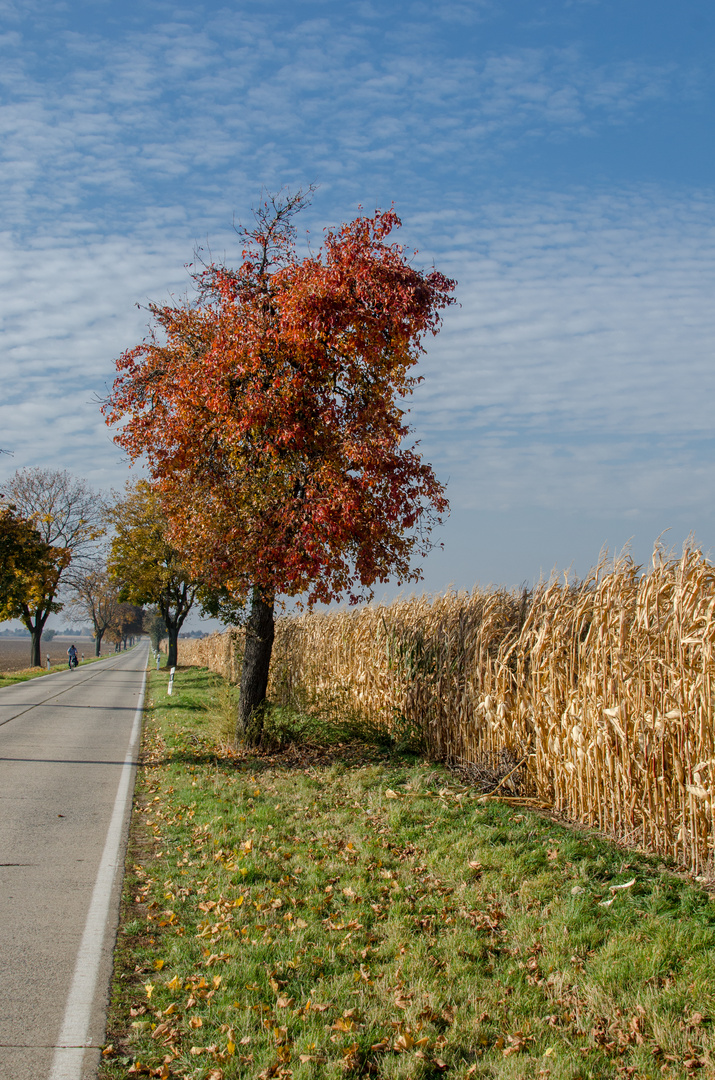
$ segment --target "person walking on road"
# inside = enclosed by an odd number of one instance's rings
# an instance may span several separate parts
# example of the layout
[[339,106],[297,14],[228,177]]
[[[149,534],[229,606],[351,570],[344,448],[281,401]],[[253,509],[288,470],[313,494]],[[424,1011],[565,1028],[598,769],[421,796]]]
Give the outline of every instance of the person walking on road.
[[69,664],[70,670],[78,665],[78,656],[76,648],[72,643],[68,649]]

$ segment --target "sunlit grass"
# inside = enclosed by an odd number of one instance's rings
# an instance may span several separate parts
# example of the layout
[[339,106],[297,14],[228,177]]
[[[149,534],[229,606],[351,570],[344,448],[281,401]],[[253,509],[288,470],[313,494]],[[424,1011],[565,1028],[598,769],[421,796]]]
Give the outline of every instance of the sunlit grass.
[[715,906],[704,892],[648,859],[519,807],[488,801],[431,763],[353,744],[248,757],[223,746],[230,694],[202,670],[179,671],[169,698],[164,673],[151,673],[148,712],[110,1018],[111,1049],[102,1062],[103,1079],[146,1074],[218,1079],[368,1075],[404,1080],[436,1077],[565,1078],[685,1076],[711,1067]]

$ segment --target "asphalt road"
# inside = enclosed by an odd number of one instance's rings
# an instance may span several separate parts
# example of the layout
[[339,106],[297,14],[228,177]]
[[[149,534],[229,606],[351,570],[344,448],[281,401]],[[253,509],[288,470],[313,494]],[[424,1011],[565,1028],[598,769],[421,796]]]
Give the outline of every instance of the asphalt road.
[[87,666],[0,689],[0,1080],[88,1080],[96,1074],[102,1044],[135,767],[148,643],[142,642],[133,650]]

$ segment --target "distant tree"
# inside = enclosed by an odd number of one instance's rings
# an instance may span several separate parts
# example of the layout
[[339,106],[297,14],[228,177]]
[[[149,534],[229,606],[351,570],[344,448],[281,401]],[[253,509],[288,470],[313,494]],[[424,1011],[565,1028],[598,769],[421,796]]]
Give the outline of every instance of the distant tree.
[[169,644],[167,666],[176,666],[178,634],[198,595],[200,586],[190,573],[181,555],[168,540],[166,522],[159,499],[145,480],[128,485],[124,498],[118,500],[108,513],[115,533],[111,542],[108,568],[111,579],[118,585],[120,599],[137,604],[150,604],[156,607],[165,626]]
[[[39,645],[42,628],[51,613],[59,611],[62,605],[55,599],[61,575],[68,562],[68,554],[64,549],[53,546],[45,540],[33,523],[17,513],[13,504],[0,507],[0,621],[13,618],[21,619],[32,636],[30,665],[41,666]],[[32,634],[38,627],[40,632]]]
[[6,609],[23,590],[23,578],[34,570],[38,562],[50,555],[50,546],[46,544],[32,523],[18,514],[16,506],[2,502],[0,506],[0,611]]
[[49,642],[53,640],[56,635],[56,630],[52,629],[45,629],[43,633],[43,637],[45,641]]
[[74,583],[75,597],[71,605],[78,615],[89,617],[92,622],[95,645],[95,656],[100,656],[103,637],[115,623],[120,602],[116,583],[110,579],[105,565],[98,561],[95,565],[88,568],[81,574],[77,576]]
[[63,605],[59,598],[62,587],[73,584],[87,568],[96,550],[97,541],[104,532],[102,501],[81,478],[73,478],[68,472],[33,468],[17,471],[6,486],[7,500],[14,504],[22,518],[31,522],[43,542],[55,552],[51,559],[35,572],[31,598],[16,608],[17,614],[9,616],[22,619],[32,638],[32,666],[41,666],[41,636],[49,615],[62,609]]
[[167,637],[167,629],[163,619],[156,608],[150,608],[144,612],[143,627],[144,631],[149,635],[151,645],[154,652],[159,653],[161,641]]
[[215,588],[225,588],[232,600],[249,602],[237,732],[244,737],[265,696],[274,634],[274,604],[279,595],[306,596],[308,603],[371,597],[376,582],[420,580],[421,572],[413,560],[430,549],[429,531],[449,506],[434,472],[405,441],[409,433],[400,403],[421,379],[413,374],[425,334],[438,332],[441,310],[453,302],[454,283],[435,270],[424,273],[413,267],[400,246],[387,239],[401,223],[393,210],[359,218],[327,233],[323,250],[302,259],[296,254],[293,216],[307,200],[300,194],[267,200],[256,213],[256,228],[243,231],[243,262],[236,271],[213,264],[197,275],[196,302],[151,308],[158,333],[118,359],[118,376],[104,411],[108,422],[124,424],[117,440],[135,459],[144,455],[168,521],[168,539],[187,555],[190,571]]
[[126,602],[122,602],[118,605],[109,635],[111,639],[118,647],[122,646],[126,649],[129,642],[143,630],[143,610],[141,606]]

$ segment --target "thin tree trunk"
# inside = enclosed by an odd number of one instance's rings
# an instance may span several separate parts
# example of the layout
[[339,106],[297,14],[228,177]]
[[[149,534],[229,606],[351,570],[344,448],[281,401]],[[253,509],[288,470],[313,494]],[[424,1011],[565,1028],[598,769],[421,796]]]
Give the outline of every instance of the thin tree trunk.
[[246,625],[246,637],[241,679],[237,725],[237,738],[258,742],[261,734],[262,722],[260,707],[265,702],[274,634],[274,601],[267,602],[256,589],[253,593],[250,613]]

